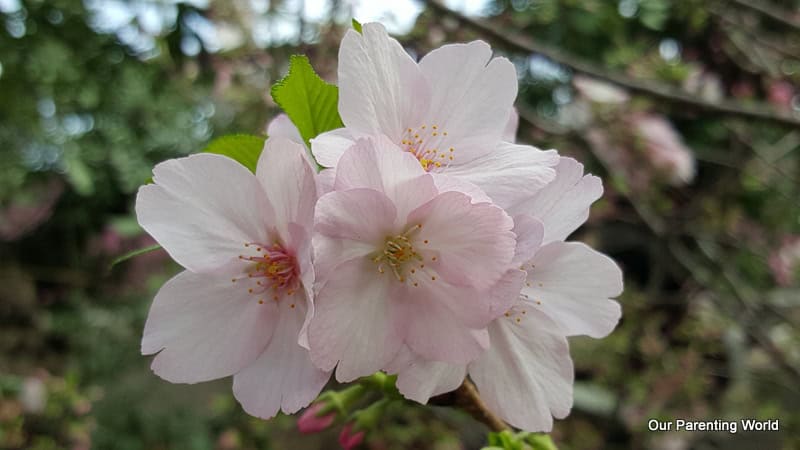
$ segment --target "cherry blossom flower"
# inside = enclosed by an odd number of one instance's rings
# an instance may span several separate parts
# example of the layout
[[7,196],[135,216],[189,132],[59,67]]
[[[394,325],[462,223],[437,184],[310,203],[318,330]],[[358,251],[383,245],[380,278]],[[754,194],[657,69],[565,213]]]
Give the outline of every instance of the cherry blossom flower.
[[362,139],[342,156],[337,168],[334,191],[321,197],[317,205],[314,244],[318,289],[315,315],[308,327],[312,361],[324,370],[331,370],[338,364],[336,376],[339,381],[347,381],[379,371],[392,360],[404,344],[425,358],[463,364],[479,356],[488,346],[486,326],[506,299],[513,302],[516,292],[506,292],[499,282],[511,266],[515,243],[512,220],[502,209],[490,203],[477,202],[462,192],[440,191],[412,154],[399,151],[388,138],[382,136],[375,139]]
[[255,175],[233,160],[220,155],[200,154],[164,162],[154,168],[154,183],[141,188],[137,197],[136,211],[139,222],[185,270],[168,281],[156,295],[146,323],[142,343],[142,354],[156,354],[151,367],[157,375],[171,382],[195,383],[233,375],[233,393],[248,413],[265,418],[273,416],[280,410],[292,414],[316,398],[330,375],[314,367],[310,361],[303,328],[312,307],[311,290],[314,278],[311,262],[310,236],[317,193],[313,171],[304,156],[303,147],[287,139],[268,139],[260,158]]
[[488,325],[491,347],[476,360],[465,365],[420,358],[408,348],[403,348],[387,370],[398,373],[397,387],[408,398],[425,404],[430,397],[456,389],[468,374],[475,383],[488,407],[513,426],[529,431],[549,431],[552,427],[552,417],[563,418],[569,413],[572,403],[573,368],[567,341],[567,336],[586,335],[597,338],[604,337],[614,329],[621,314],[619,304],[611,299],[622,292],[622,273],[611,259],[581,243],[562,241],[587,218],[589,205],[602,194],[602,188],[595,176],[583,175],[583,167],[572,159],[562,158],[557,170],[557,179],[541,191],[525,205],[530,212],[544,220],[525,215],[515,215],[515,232],[518,238],[514,259],[525,273],[525,280],[513,305]]
[[424,170],[432,174],[438,186],[448,176],[479,187],[499,206],[504,207],[538,190],[553,179],[558,158],[556,151],[542,151],[533,147],[500,141],[510,135],[507,129],[512,118],[513,103],[517,93],[516,71],[512,63],[503,57],[492,58],[491,47],[482,41],[444,46],[430,52],[417,64],[379,23],[363,24],[362,34],[350,29],[344,37],[339,51],[339,111],[346,127],[322,134],[311,141],[313,154],[321,166],[335,167],[343,153],[360,137],[384,135],[402,151],[413,156]]

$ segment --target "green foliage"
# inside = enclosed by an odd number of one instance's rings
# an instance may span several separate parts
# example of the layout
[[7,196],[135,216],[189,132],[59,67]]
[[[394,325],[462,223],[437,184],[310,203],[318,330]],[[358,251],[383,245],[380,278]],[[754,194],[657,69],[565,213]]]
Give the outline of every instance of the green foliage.
[[354,18],[353,18],[351,22],[352,26],[353,29],[360,33],[362,33],[362,24]]
[[293,55],[290,60],[289,73],[272,87],[271,92],[273,99],[286,113],[298,129],[302,138],[308,146],[309,140],[320,134],[343,126],[338,110],[338,88],[334,85],[327,83],[318,76],[312,67],[307,57],[302,55]]
[[488,446],[482,450],[558,450],[550,437],[547,434],[522,432],[516,433],[508,431],[490,433],[488,437]]
[[211,141],[202,152],[218,154],[230,157],[243,165],[253,172],[255,172],[259,157],[263,149],[266,137],[240,134],[222,136]]

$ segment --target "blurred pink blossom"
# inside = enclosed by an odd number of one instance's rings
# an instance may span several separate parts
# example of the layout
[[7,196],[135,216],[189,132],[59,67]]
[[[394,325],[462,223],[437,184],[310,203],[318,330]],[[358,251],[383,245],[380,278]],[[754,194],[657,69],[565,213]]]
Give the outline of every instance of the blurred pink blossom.
[[656,169],[664,172],[668,177],[670,184],[681,185],[690,183],[695,175],[695,160],[692,150],[685,145],[681,137],[668,120],[660,115],[647,114],[633,116],[633,123],[637,136],[643,140],[644,148],[647,157]]
[[770,103],[782,110],[787,110],[791,108],[791,101],[795,94],[795,90],[791,83],[784,80],[780,80],[771,82],[768,88],[768,99]]
[[797,275],[798,270],[800,270],[800,235],[791,235],[784,238],[781,246],[770,255],[768,263],[774,278],[780,286],[789,286],[794,282]]

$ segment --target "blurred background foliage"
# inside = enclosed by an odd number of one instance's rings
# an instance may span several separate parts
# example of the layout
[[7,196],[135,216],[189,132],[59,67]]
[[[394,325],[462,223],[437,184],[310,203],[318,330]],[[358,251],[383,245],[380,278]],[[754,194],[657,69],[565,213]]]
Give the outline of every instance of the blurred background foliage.
[[[353,16],[363,22],[380,16],[414,55],[446,43],[481,38],[514,61],[520,75],[520,141],[575,156],[605,180],[606,193],[576,236],[615,257],[627,275],[621,327],[605,340],[573,339],[577,380],[573,413],[555,425],[553,439],[562,449],[705,449],[800,448],[800,203],[800,4],[793,0],[488,0],[433,2],[352,2],[341,0],[128,0],[0,0],[0,365],[0,449],[202,449],[333,448],[338,429],[312,436],[298,436],[290,416],[264,422],[243,415],[231,394],[229,380],[193,386],[171,385],[152,375],[138,350],[143,321],[155,290],[178,269],[161,251],[146,254],[109,270],[109,262],[126,251],[150,245],[132,216],[133,197],[156,162],[200,150],[211,137],[232,132],[262,133],[277,110],[267,90],[286,71],[290,54],[306,53],[320,75],[335,82],[337,43]],[[453,409],[410,406],[388,411],[381,427],[367,437],[368,448],[480,449],[487,431]],[[648,433],[647,419],[735,419],[745,417],[781,419],[779,433]]]

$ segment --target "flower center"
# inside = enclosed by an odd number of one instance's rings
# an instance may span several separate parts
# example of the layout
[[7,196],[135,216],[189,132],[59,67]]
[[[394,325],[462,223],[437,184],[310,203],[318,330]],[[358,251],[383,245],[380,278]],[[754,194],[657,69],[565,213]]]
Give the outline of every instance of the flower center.
[[415,156],[426,171],[437,169],[448,166],[455,159],[455,148],[450,147],[445,150],[439,148],[442,141],[448,135],[447,131],[440,130],[438,125],[433,125],[429,128],[423,124],[418,129],[412,128],[407,128],[402,136],[401,143],[402,148]]
[[[253,243],[245,243],[245,247],[256,251],[258,255],[240,255],[238,259],[254,263],[247,267],[243,276],[232,279],[232,283],[242,279],[256,280],[255,286],[247,290],[250,294],[258,295],[269,294],[276,303],[284,296],[292,296],[299,287],[299,269],[295,257],[278,243],[269,246]],[[260,298],[258,303],[263,303],[264,299]]]
[[[388,265],[399,282],[404,282],[406,278],[405,269],[409,262],[414,261],[420,262],[424,260],[415,250],[411,239],[412,235],[422,227],[422,225],[415,225],[403,234],[386,237],[383,248],[377,252],[372,259],[378,264],[378,270],[381,274],[385,272],[385,266]],[[411,269],[413,274],[416,269]]]

